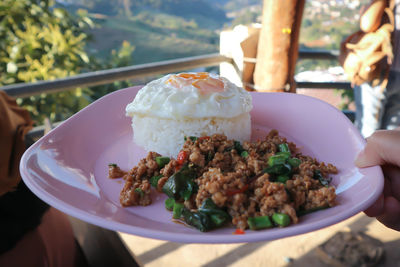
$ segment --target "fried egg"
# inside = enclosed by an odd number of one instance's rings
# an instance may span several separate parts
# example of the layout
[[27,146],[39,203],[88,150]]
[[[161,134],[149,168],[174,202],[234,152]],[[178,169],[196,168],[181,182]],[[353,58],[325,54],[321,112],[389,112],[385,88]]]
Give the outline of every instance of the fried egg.
[[252,101],[250,93],[232,83],[226,79],[215,74],[204,72],[188,73],[170,74],[149,83],[141,89],[139,91],[132,103],[128,104],[126,108],[126,113],[128,116],[141,115],[151,116],[166,119],[175,119],[177,120],[199,118],[208,118],[212,117],[221,118],[232,118],[244,113],[249,112],[252,108]]

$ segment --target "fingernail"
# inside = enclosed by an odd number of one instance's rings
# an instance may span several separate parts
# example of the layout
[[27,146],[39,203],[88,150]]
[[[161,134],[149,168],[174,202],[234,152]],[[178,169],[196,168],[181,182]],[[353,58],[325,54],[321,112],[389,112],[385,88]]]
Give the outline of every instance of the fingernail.
[[354,162],[355,165],[359,167],[362,167],[363,165],[364,160],[365,162],[365,151],[364,149],[360,151],[357,156]]

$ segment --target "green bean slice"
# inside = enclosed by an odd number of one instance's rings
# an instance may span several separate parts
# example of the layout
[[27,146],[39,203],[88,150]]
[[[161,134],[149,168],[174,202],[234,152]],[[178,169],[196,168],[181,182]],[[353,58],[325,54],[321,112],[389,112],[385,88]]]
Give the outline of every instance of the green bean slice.
[[259,216],[255,217],[249,217],[247,221],[249,226],[251,230],[257,230],[262,229],[269,228],[273,227],[273,225],[269,217],[270,216]]
[[282,227],[285,227],[289,225],[290,223],[290,219],[289,215],[282,213],[274,213],[272,216],[272,220],[278,225]]
[[175,219],[180,219],[182,215],[182,211],[184,207],[184,204],[183,203],[175,202],[173,206],[173,216],[171,216]]
[[173,198],[167,198],[165,201],[165,208],[170,211],[172,211],[175,203],[175,199]]

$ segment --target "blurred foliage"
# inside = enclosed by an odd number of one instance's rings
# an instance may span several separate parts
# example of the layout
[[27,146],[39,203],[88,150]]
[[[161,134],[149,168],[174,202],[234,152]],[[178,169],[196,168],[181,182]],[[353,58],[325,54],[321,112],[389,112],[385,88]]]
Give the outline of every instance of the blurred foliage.
[[[117,50],[112,50],[109,57],[103,62],[98,62],[93,58],[94,65],[95,69],[109,69],[127,66],[132,64],[132,54],[134,50],[134,46],[132,46],[128,41],[123,41],[121,47]],[[95,100],[109,93],[119,89],[128,87],[134,85],[129,81],[119,81],[109,84],[94,86],[89,88],[91,100]]]
[[[63,9],[54,7],[54,0],[1,0],[0,5],[0,85],[48,80],[70,76],[83,72],[123,66],[131,64],[131,55],[134,47],[125,41],[119,50],[113,51],[106,61],[101,62],[93,56],[87,54],[84,47],[90,38],[84,30],[95,26],[85,10],[78,10],[75,14],[71,15]],[[19,104],[29,110],[34,120],[40,125],[46,116],[52,121],[64,120],[104,94],[130,84],[125,82],[91,88],[80,88],[59,93],[37,95],[22,99],[18,99]]]
[[231,27],[234,26],[242,24],[245,25],[250,25],[254,23],[261,23],[261,11],[258,10],[254,11],[249,9],[245,9],[239,13],[237,17],[230,23]]
[[162,28],[170,30],[183,29],[197,30],[201,30],[196,22],[192,19],[188,21],[182,18],[168,15],[161,13],[153,13],[149,11],[145,10],[132,18],[143,23],[148,24],[154,27]]
[[350,109],[350,105],[353,101],[354,103],[354,91],[352,90],[340,90],[338,89],[334,92],[341,96],[342,101],[341,102],[339,106],[339,109],[343,110],[347,110]]
[[167,14],[174,17],[191,21],[202,26],[202,28],[218,29],[228,20],[222,7],[212,0],[152,0],[73,0],[74,4],[79,4],[91,11],[89,12],[104,14],[110,16],[118,16],[128,18],[149,10],[162,14]]
[[30,82],[40,80],[47,80],[66,76],[77,73],[89,60],[84,48],[85,43],[87,36],[82,30],[92,22],[85,17],[84,12],[79,13],[80,17],[73,19],[64,10],[56,8],[50,9],[53,4],[50,0],[39,1],[29,0],[3,0],[0,4],[0,58],[1,78],[0,82],[2,85],[23,82]]

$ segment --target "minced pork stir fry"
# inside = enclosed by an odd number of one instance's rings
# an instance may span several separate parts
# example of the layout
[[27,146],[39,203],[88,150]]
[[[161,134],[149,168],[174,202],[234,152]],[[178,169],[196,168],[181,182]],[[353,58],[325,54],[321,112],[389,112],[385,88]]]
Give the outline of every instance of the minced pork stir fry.
[[329,175],[338,173],[336,167],[301,154],[295,144],[280,136],[276,130],[271,130],[262,141],[242,143],[234,140],[227,140],[226,136],[218,134],[205,137],[187,137],[184,145],[176,159],[167,157],[151,152],[128,172],[124,172],[115,164],[109,164],[109,178],[123,177],[125,184],[120,194],[120,201],[122,206],[150,205],[152,201],[150,194],[152,187],[159,192],[165,193],[168,197],[164,206],[172,212],[173,219],[180,220],[204,232],[232,223],[240,233],[246,229],[256,230],[278,226],[283,227],[298,222],[301,215],[335,205],[336,196],[334,187],[329,185],[330,181]]

